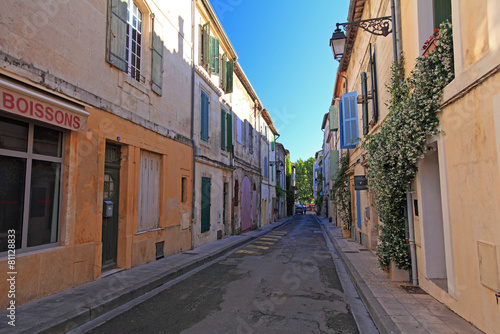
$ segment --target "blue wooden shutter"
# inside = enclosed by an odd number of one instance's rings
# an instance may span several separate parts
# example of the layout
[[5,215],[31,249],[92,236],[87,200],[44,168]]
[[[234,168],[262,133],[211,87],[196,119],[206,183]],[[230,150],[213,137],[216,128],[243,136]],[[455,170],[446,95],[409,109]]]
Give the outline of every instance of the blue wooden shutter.
[[350,149],[354,148],[358,143],[358,127],[357,104],[357,93],[355,90],[354,92],[343,94],[342,99],[342,110],[341,114],[342,118],[341,125],[341,148],[346,149]]
[[119,0],[108,0],[108,19],[107,40],[106,61],[122,71],[127,71],[127,60],[126,62],[127,54],[126,48],[127,42],[127,31],[128,27],[127,18],[127,2]]
[[153,91],[157,94],[161,96],[162,94],[163,63],[163,48],[164,44],[162,38],[163,34],[162,27],[159,21],[156,18],[153,22],[153,34],[152,63],[152,74],[151,87]]
[[358,229],[362,230],[361,221],[361,206],[360,195],[360,191],[356,191],[356,198],[357,216],[357,225]]
[[224,150],[226,149],[226,131],[225,127],[226,123],[226,114],[225,110],[221,109],[221,149]]
[[214,37],[210,37],[210,61],[211,73],[219,74],[219,59],[220,55],[219,54],[219,39],[218,39]]
[[201,134],[201,139],[205,141],[208,141],[209,136],[208,135],[208,130],[209,120],[208,116],[209,112],[209,99],[207,94],[203,91],[201,93],[201,131],[200,136]]
[[205,65],[210,63],[210,22],[206,22],[202,27],[202,64]]
[[232,136],[232,116],[229,112],[227,115],[227,151],[229,152],[233,152]]
[[202,233],[210,230],[210,211],[211,203],[211,179],[209,178],[202,177],[202,187],[201,210],[201,231]]

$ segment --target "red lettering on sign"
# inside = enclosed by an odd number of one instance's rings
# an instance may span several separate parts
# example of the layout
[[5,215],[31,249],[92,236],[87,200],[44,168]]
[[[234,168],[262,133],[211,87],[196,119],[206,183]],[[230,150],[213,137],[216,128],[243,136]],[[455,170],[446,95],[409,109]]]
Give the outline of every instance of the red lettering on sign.
[[62,124],[64,121],[64,115],[61,110],[57,110],[55,113],[55,119],[58,124]]
[[43,105],[39,104],[41,103],[36,103],[34,107],[35,109],[35,115],[39,118],[43,118],[44,115],[43,110]]
[[46,107],[45,112],[46,112],[45,117],[48,121],[52,121],[54,118],[53,113],[53,109],[50,107]]
[[14,96],[5,92],[3,94],[3,107],[9,109],[13,109],[14,107]]
[[74,122],[73,125],[75,129],[80,129],[80,120],[79,116],[75,116],[74,118]]
[[8,201],[10,200],[0,200],[0,204],[16,204],[19,202],[15,200]]
[[73,117],[73,115],[70,115],[66,113],[64,116],[65,118],[64,124],[67,126],[68,126],[72,127]]
[[29,108],[28,102],[23,98],[18,98],[16,104],[17,109],[22,113],[27,113]]

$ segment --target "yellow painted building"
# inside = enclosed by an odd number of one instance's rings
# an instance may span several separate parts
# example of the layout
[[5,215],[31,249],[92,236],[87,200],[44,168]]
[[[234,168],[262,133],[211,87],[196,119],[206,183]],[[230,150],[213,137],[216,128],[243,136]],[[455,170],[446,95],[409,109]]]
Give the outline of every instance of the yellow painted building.
[[[334,134],[334,149],[350,153],[351,198],[353,222],[352,237],[370,249],[376,249],[379,233],[375,226],[380,224],[373,204],[374,198],[369,190],[354,190],[354,176],[366,175],[369,165],[369,158],[359,144],[367,135],[377,133],[389,113],[385,103],[390,99],[385,85],[389,83],[394,46],[391,35],[396,34],[396,47],[405,56],[405,72],[408,76],[416,63],[416,58],[423,55],[423,46],[438,26],[440,17],[450,17],[452,22],[455,79],[444,88],[441,109],[438,114],[440,134],[427,139],[427,152],[417,163],[419,170],[413,183],[409,202],[416,247],[416,278],[423,289],[468,321],[487,333],[499,333],[500,309],[497,304],[500,291],[500,228],[498,222],[500,203],[500,125],[500,74],[500,5],[496,0],[473,1],[459,1],[417,0],[411,1],[395,1],[396,20],[401,26],[386,37],[376,36],[357,28],[347,29],[347,42],[336,80],[333,105],[352,100],[356,117],[358,143],[341,148],[343,125],[341,119],[340,130]],[[391,1],[385,0],[361,1],[351,0],[347,22],[391,16]],[[367,83],[364,94],[364,79]]]
[[[7,273],[9,240],[15,243],[15,265],[10,271],[16,273],[16,305],[97,279],[114,271],[140,265],[168,255],[192,248],[191,227],[193,156],[190,107],[191,87],[191,3],[183,3],[160,9],[151,1],[113,1],[94,2],[9,2],[1,4],[10,10],[0,12],[0,91],[2,102],[0,113],[0,267]],[[7,280],[0,282],[0,304],[6,306],[9,302]]]

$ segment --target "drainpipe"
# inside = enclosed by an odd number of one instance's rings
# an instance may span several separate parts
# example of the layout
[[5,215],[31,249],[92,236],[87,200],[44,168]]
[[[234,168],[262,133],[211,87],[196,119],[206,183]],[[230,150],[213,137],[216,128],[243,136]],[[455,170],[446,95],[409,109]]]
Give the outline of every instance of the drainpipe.
[[399,26],[397,23],[396,18],[396,11],[395,0],[391,0],[391,18],[393,27],[392,31],[393,43],[393,53],[394,61],[398,61],[397,39],[397,33]]
[[412,277],[412,283],[414,286],[418,285],[417,271],[416,258],[416,249],[414,233],[413,207],[412,204],[412,197],[410,192],[407,192],[406,197],[407,195],[407,211],[408,225],[410,252],[411,259]]
[[[231,152],[230,157],[231,175],[231,191],[230,189],[231,197],[231,206],[230,204],[231,212],[231,235],[235,235],[234,226],[234,215],[235,211],[234,200],[236,194],[234,192],[234,156],[235,146],[233,140],[231,140],[233,146]],[[230,108],[230,112],[232,115],[232,119],[235,119],[232,107]],[[232,135],[235,131],[232,131]]]
[[192,42],[191,49],[192,69],[191,100],[191,136],[193,148],[192,187],[192,202],[191,237],[191,249],[194,249],[194,240],[195,234],[194,234],[195,212],[196,188],[196,142],[194,134],[195,106],[194,108],[195,96],[195,61],[194,57],[195,53],[194,51],[195,41],[195,1],[197,0],[192,0],[191,9],[192,31]]

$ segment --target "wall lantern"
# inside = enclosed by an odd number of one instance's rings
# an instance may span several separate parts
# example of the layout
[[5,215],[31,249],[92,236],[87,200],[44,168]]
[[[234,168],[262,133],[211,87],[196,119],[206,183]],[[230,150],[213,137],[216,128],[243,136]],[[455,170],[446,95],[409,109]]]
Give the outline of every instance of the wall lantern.
[[336,24],[337,28],[332,35],[330,40],[330,44],[335,59],[340,61],[344,53],[347,37],[342,31],[339,26],[342,26],[345,31],[348,26],[359,27],[368,32],[375,35],[382,36],[386,36],[392,32],[392,29],[389,28],[389,24],[392,20],[391,16],[356,21]]

